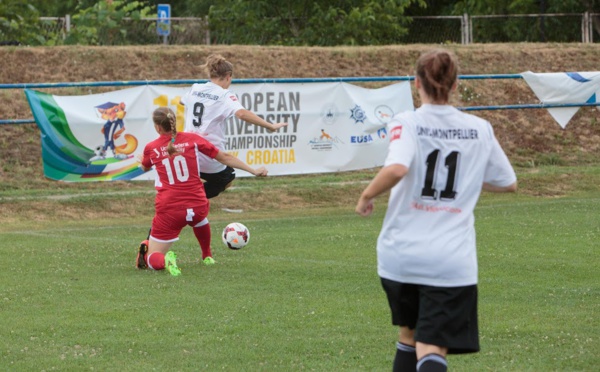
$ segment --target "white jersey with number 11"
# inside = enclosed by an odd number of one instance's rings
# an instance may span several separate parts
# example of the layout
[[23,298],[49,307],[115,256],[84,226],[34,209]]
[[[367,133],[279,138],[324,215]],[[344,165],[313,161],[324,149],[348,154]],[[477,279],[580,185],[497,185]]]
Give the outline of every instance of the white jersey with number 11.
[[392,188],[387,211],[377,245],[378,257],[378,272],[381,277],[400,282],[447,287],[474,285],[477,281],[477,260],[473,211],[480,195],[484,182],[503,187],[516,182],[514,170],[495,137],[490,123],[478,117],[464,113],[449,105],[435,105],[425,104],[417,110],[398,114],[388,125],[390,144],[384,166],[400,164],[410,169],[403,179]]

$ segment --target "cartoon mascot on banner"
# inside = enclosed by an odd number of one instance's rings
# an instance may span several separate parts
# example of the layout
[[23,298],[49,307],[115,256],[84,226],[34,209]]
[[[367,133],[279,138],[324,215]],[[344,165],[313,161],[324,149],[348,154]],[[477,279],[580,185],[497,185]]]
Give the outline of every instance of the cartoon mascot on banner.
[[138,145],[137,138],[129,134],[124,135],[125,144],[115,145],[115,141],[121,137],[125,129],[123,118],[126,114],[124,102],[119,103],[107,102],[96,107],[98,113],[102,119],[106,120],[100,132],[104,135],[104,145],[98,146],[95,150],[96,155],[89,160],[91,161],[102,160],[106,159],[108,150],[112,151],[112,157],[118,160],[122,160],[127,159],[129,155],[135,151]]

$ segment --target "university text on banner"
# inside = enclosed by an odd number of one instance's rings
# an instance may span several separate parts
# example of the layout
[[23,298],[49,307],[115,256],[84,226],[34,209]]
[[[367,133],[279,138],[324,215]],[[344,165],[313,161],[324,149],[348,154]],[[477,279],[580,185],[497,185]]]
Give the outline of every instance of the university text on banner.
[[[232,85],[230,89],[237,94],[243,106],[271,122],[288,122],[289,126],[271,134],[264,129],[233,118],[227,120],[225,149],[253,167],[266,166],[271,175],[283,175],[347,171],[381,166],[385,158],[388,140],[385,126],[396,113],[414,109],[409,82],[404,82],[377,89],[368,89],[345,83],[244,84]],[[184,107],[179,104],[179,98],[187,92],[188,88],[149,85],[92,95],[76,96],[57,96],[27,89],[26,94],[36,122],[42,133],[42,153],[45,176],[52,179],[75,182],[121,180],[143,180],[154,179],[154,172],[142,173],[136,157],[142,153],[145,144],[157,137],[152,121],[152,112],[156,107],[167,106],[176,111],[178,131],[183,128]],[[239,171],[238,177],[249,176],[245,172]]]

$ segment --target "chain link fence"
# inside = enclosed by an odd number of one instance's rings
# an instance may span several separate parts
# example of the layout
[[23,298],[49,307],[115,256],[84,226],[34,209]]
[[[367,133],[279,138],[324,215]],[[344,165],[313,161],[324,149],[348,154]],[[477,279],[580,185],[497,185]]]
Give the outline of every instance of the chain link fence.
[[62,39],[66,36],[67,26],[65,17],[40,17],[40,25],[39,29],[42,37],[46,40],[52,40],[58,38]]
[[[117,29],[112,29],[105,28],[98,30],[97,39],[98,45],[139,45],[164,44],[180,45],[203,44],[211,44],[208,22],[205,18],[180,17],[178,18],[170,18],[170,32],[168,36],[160,36],[157,31],[157,18],[149,18],[140,20],[124,19]],[[63,44],[69,32],[73,32],[76,26],[70,24],[70,18],[68,17],[41,17],[40,22],[41,36],[55,44]]]
[[[504,15],[492,15],[470,16],[470,26],[473,42],[480,43],[536,42],[581,42],[585,40],[583,25],[585,21],[586,14],[533,14],[529,15],[510,16]],[[596,42],[600,41],[596,30]]]
[[[584,13],[582,14],[544,14],[447,16],[413,17],[408,27],[408,34],[398,37],[397,44],[426,43],[430,44],[459,43],[463,44],[476,43],[537,42],[600,42],[600,13]],[[178,17],[169,19],[171,33],[167,36],[159,36],[157,29],[157,18],[151,18],[140,20],[124,20],[118,30],[104,30],[98,33],[97,45],[139,45],[162,44],[180,45],[207,44],[227,44],[229,40],[226,34],[220,35],[218,31],[211,32],[207,18]],[[53,44],[62,44],[73,27],[68,17],[40,17],[42,36],[47,40],[51,40]]]
[[459,16],[424,16],[422,17],[412,17],[412,20],[408,27],[408,34],[398,39],[398,44],[432,43],[436,44],[453,43],[463,43],[463,17]]

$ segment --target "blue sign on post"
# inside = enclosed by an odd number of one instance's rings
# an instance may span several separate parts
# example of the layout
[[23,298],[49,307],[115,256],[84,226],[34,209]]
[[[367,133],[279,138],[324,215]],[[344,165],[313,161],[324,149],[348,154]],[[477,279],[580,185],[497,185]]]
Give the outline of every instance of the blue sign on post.
[[170,27],[171,9],[170,4],[158,4],[157,25],[157,32],[159,36],[163,36],[166,44],[166,38],[170,33]]

